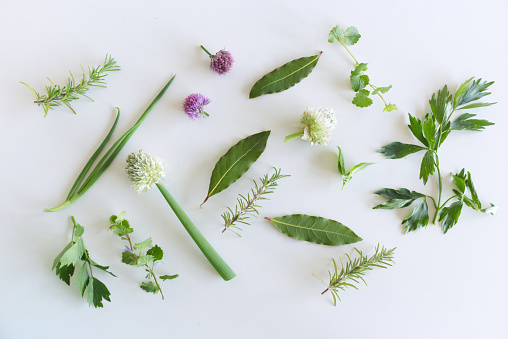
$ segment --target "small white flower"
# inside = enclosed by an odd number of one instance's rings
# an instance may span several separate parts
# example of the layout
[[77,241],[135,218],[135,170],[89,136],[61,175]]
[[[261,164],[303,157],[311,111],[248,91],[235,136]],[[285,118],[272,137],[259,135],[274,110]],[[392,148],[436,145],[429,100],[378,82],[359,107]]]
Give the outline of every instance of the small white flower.
[[330,143],[336,123],[337,123],[334,110],[328,109],[320,109],[309,105],[302,115],[300,121],[304,126],[304,131],[302,139],[309,141],[313,144],[327,145]]
[[139,194],[145,190],[149,190],[154,183],[162,183],[161,179],[165,176],[164,165],[164,161],[162,157],[153,156],[140,150],[139,152],[130,154],[127,158],[127,164],[126,170],[130,180],[132,181],[134,190]]

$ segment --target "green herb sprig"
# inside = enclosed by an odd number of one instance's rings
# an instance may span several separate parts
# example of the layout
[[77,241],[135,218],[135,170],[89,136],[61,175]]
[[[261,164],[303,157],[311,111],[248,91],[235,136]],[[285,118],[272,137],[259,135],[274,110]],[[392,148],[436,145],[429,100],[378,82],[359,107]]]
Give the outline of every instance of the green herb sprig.
[[71,240],[68,244],[54,260],[52,270],[56,270],[56,275],[70,287],[70,279],[73,275],[79,260],[81,263],[81,267],[77,275],[76,284],[79,287],[82,297],[87,289],[87,301],[90,306],[99,307],[103,307],[102,299],[110,301],[110,292],[104,284],[93,275],[92,268],[95,267],[116,277],[114,274],[108,271],[109,266],[102,266],[93,261],[90,257],[88,252],[85,247],[82,237],[84,231],[84,227],[77,223],[72,215],[73,228]]
[[[432,201],[435,209],[433,224],[439,219],[442,223],[443,233],[445,233],[457,223],[464,204],[480,212],[495,214],[495,205],[483,209],[470,174],[464,170],[452,176],[456,189],[452,189],[454,193],[450,198],[443,202],[443,185],[438,150],[451,132],[460,130],[475,131],[481,131],[487,126],[494,125],[490,121],[479,119],[473,119],[477,114],[464,113],[452,120],[453,114],[458,111],[484,107],[496,104],[476,101],[491,93],[486,90],[495,82],[488,82],[471,78],[459,86],[454,95],[450,94],[446,85],[433,96],[430,101],[430,112],[421,120],[409,114],[409,130],[423,146],[398,142],[393,142],[383,147],[378,151],[390,159],[399,159],[420,151],[425,151],[421,164],[419,178],[426,184],[429,178],[437,172],[438,195],[435,197],[403,188],[397,190],[386,188],[374,192],[388,200],[374,207],[374,209],[395,209],[407,207],[417,200],[422,199],[414,208],[412,213],[402,221],[405,231],[409,232],[428,225],[429,221],[428,199]],[[450,205],[446,206],[452,199],[457,200]]]
[[238,203],[235,207],[234,213],[228,206],[228,210],[221,215],[224,220],[224,228],[222,232],[223,234],[226,230],[230,230],[240,236],[240,234],[230,228],[235,228],[241,231],[242,229],[234,224],[239,223],[250,225],[246,220],[251,216],[255,216],[259,215],[258,208],[261,208],[257,204],[258,200],[269,200],[265,196],[274,192],[274,190],[278,185],[277,181],[290,175],[281,174],[281,169],[274,169],[274,173],[268,178],[268,174],[259,179],[259,185],[254,179],[253,181],[255,186],[247,196],[240,195],[237,199]]
[[75,115],[76,113],[70,103],[75,100],[79,99],[79,95],[85,97],[93,101],[90,97],[86,95],[86,94],[91,87],[101,87],[106,88],[106,84],[104,78],[111,72],[120,70],[120,67],[116,65],[116,61],[109,55],[106,55],[103,66],[94,67],[88,67],[88,78],[86,75],[85,71],[81,65],[83,76],[79,81],[76,81],[73,74],[69,71],[71,77],[64,86],[57,85],[53,83],[50,78],[47,78],[51,84],[51,86],[46,86],[46,94],[42,95],[40,94],[27,84],[23,82],[20,82],[28,87],[34,95],[36,100],[33,102],[44,108],[44,117],[46,117],[50,109],[59,106],[66,105]]
[[356,165],[351,168],[351,170],[347,171],[345,167],[343,153],[340,147],[338,146],[337,145],[338,151],[338,170],[342,177],[343,182],[342,186],[342,190],[346,184],[352,179],[353,175],[354,175],[363,170],[367,167],[371,165],[373,165],[373,163],[367,163],[363,162]]
[[[328,39],[329,43],[339,42],[346,50],[353,59],[355,63],[355,69],[351,72],[350,79],[351,87],[357,93],[351,102],[358,107],[367,107],[373,104],[373,100],[368,96],[372,95],[372,96],[376,95],[380,97],[386,107],[382,111],[392,111],[397,110],[397,106],[391,103],[387,103],[381,94],[385,94],[391,89],[391,85],[384,87],[378,87],[372,84],[368,75],[364,74],[367,69],[367,63],[360,63],[347,47],[357,43],[361,36],[356,27],[351,26],[344,30],[338,24],[330,31]],[[369,86],[370,90],[365,87]]]
[[[110,225],[109,229],[119,236],[123,240],[125,240],[129,243],[122,255],[122,262],[126,264],[138,267],[144,267],[147,274],[145,278],[150,280],[141,283],[140,288],[149,293],[160,293],[163,300],[164,300],[164,296],[161,284],[160,284],[154,271],[154,265],[163,259],[163,250],[156,244],[152,245],[152,239],[149,238],[142,242],[133,245],[129,234],[133,232],[133,228],[131,228],[129,223],[124,217],[126,211],[122,211],[118,216],[114,215],[109,218]],[[163,281],[176,278],[180,275],[176,274],[177,275],[162,275],[158,277]],[[139,250],[138,254],[134,253]],[[144,254],[142,252],[146,250]]]
[[335,307],[337,303],[337,298],[340,302],[339,290],[345,290],[348,286],[357,289],[359,288],[351,282],[358,284],[360,280],[367,284],[363,278],[366,272],[371,271],[374,267],[383,268],[387,268],[393,264],[393,253],[396,248],[388,250],[383,247],[379,250],[379,243],[376,247],[375,252],[370,258],[361,251],[356,248],[355,249],[359,256],[353,260],[350,256],[346,254],[348,259],[345,265],[341,258],[341,269],[339,272],[335,259],[332,259],[334,267],[334,271],[329,271],[330,280],[328,284],[327,284],[320,278],[314,274],[314,276],[328,286],[321,294],[325,294],[329,290],[332,294]]

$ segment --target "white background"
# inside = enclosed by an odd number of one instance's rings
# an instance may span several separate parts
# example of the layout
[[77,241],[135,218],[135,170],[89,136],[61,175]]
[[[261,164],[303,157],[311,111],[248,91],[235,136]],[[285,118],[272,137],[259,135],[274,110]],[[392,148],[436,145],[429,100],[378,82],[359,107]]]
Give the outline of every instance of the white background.
[[[127,338],[160,336],[178,338],[389,338],[506,338],[507,329],[506,200],[507,58],[507,1],[257,1],[249,2],[165,1],[3,1],[0,14],[0,95],[2,103],[0,129],[2,194],[1,201],[0,338]],[[471,172],[481,200],[500,206],[495,217],[464,208],[458,224],[444,236],[439,225],[404,235],[400,223],[410,210],[372,210],[382,199],[372,193],[382,187],[403,187],[436,195],[436,177],[431,178],[425,187],[418,178],[421,155],[388,161],[375,151],[391,141],[415,142],[406,126],[408,112],[421,118],[427,112],[429,97],[446,83],[453,90],[472,75],[495,81],[488,99],[499,104],[472,112],[497,124],[481,132],[454,132],[439,151],[446,195],[451,191],[449,173],[465,168]],[[167,187],[238,276],[230,282],[223,282],[195,246],[157,190],[138,196],[130,187],[124,168],[126,155],[140,149],[166,158]],[[68,287],[51,272],[52,261],[70,239],[72,214],[85,228],[84,241],[95,261],[110,266],[118,278],[96,273],[113,294],[103,309],[90,309],[75,286]],[[116,105],[123,112],[112,142],[129,128],[174,73],[177,79],[97,184],[70,208],[54,213],[41,212],[62,202],[79,172],[106,134],[114,119]],[[124,211],[134,229],[133,240],[141,241],[150,236],[165,250],[164,263],[156,267],[160,274],[181,274],[164,285],[166,301],[139,289],[144,272],[119,262],[124,243],[107,229],[109,216]],[[64,107],[50,111],[46,119],[22,80],[43,93],[47,75],[57,84],[65,84],[69,70],[80,77],[80,66],[98,66],[109,52],[123,69],[107,76],[108,88],[88,91],[94,102],[84,98],[73,103],[77,116]],[[368,252],[379,243],[395,250],[395,267],[369,272],[365,279],[369,285],[341,292],[342,302],[334,308],[330,294],[320,295],[324,287],[311,273],[326,278],[333,258],[343,258],[356,247]],[[263,218],[296,213],[316,215],[341,221],[365,240],[354,245],[331,247],[298,241],[281,234]],[[272,130],[265,152],[240,180],[199,208],[207,192],[210,175],[216,161],[237,141],[261,130]],[[341,46],[327,43],[328,32],[336,25],[357,27],[363,37],[351,49],[359,61],[368,62],[371,81],[378,86],[394,85],[384,98],[398,105],[399,111],[386,113],[377,97],[370,108],[360,109],[350,103],[353,94],[348,81],[353,62]],[[261,215],[245,228],[241,238],[232,233],[221,234],[221,212],[234,205],[237,194],[248,192],[253,181],[276,166],[292,177],[282,180],[271,200],[262,202]],[[248,100],[249,89],[262,75],[292,59],[316,54],[324,52],[312,74],[289,91]],[[298,118],[308,104],[335,109],[339,123],[331,146],[313,146],[299,139],[285,145],[282,138],[298,129]],[[224,47],[232,52],[236,61],[231,73],[222,77],[208,70],[208,57],[198,48],[201,43],[214,53]],[[207,120],[191,121],[180,108],[185,96],[198,91],[212,99]],[[362,161],[377,163],[354,178],[343,191],[336,167],[336,145],[342,146],[348,168]]]

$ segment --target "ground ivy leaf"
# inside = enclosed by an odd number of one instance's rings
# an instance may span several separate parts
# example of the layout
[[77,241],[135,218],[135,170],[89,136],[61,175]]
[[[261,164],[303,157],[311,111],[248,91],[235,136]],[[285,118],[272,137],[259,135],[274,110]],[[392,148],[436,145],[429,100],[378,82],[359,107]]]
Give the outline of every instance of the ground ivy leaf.
[[443,233],[448,233],[446,232],[450,229],[457,223],[460,216],[463,204],[461,201],[457,201],[453,203],[448,207],[443,208],[439,216],[439,221],[442,221]]
[[208,198],[224,190],[241,177],[259,157],[265,149],[268,138],[270,134],[270,131],[264,131],[250,136],[240,141],[229,149],[217,162],[213,170],[211,175],[207,197],[203,203],[207,201]]
[[59,264],[57,264],[56,269],[56,275],[63,281],[68,285],[70,286],[70,279],[73,274],[74,274],[74,270],[75,266],[73,265],[63,266]]
[[337,25],[330,31],[328,41],[330,43],[334,43],[332,42],[337,41],[342,42],[344,39],[344,30],[341,29],[339,25]]
[[136,265],[138,258],[138,256],[132,252],[126,251],[122,253],[122,262],[129,265]]
[[394,111],[398,109],[396,105],[389,103],[391,104],[386,105],[384,109],[382,110],[388,112]]
[[423,131],[425,139],[429,142],[430,145],[434,145],[436,140],[436,126],[435,121],[432,116],[429,113],[425,118],[423,122]]
[[159,289],[156,284],[155,284],[151,281],[147,281],[149,282],[142,282],[140,286],[140,288],[149,293],[153,293],[155,294],[159,292]]
[[136,266],[139,267],[150,264],[154,261],[154,257],[151,255],[146,255],[144,256],[140,256],[137,261]]
[[350,81],[352,88],[355,92],[358,92],[366,87],[369,83],[369,77],[366,75],[361,73],[367,70],[367,64],[365,63],[361,63],[356,66],[356,67],[351,73],[350,77]]
[[146,254],[149,255],[153,256],[154,259],[152,260],[156,261],[161,260],[163,257],[163,250],[157,245],[155,245],[147,251]]
[[426,199],[415,206],[412,213],[406,218],[402,221],[402,225],[403,225],[406,233],[413,231],[421,227],[426,227],[429,221],[428,206]]
[[110,302],[110,293],[106,286],[102,282],[96,278],[91,278],[88,285],[87,294],[87,300],[88,304],[95,307],[95,308],[99,307],[103,308],[102,299],[106,300]]
[[399,159],[420,151],[427,150],[427,148],[420,146],[412,144],[407,144],[399,142],[393,142],[389,144],[382,147],[378,152],[382,154],[389,159]]
[[278,230],[287,235],[296,239],[326,245],[335,246],[353,243],[363,240],[346,226],[339,222],[329,219],[301,214],[294,214],[271,219],[266,217]]
[[133,247],[134,250],[141,250],[151,245],[152,244],[152,240],[151,237],[142,242],[135,244]]
[[254,84],[250,92],[249,97],[251,99],[266,94],[281,92],[294,86],[309,75],[317,64],[322,53],[321,51],[318,55],[300,58],[291,61],[265,75]]
[[60,261],[61,266],[75,265],[77,260],[80,259],[83,255],[85,251],[84,244],[82,238],[80,238],[61,256]]
[[356,27],[352,26],[348,27],[345,31],[341,29],[339,25],[337,25],[330,31],[329,35],[328,42],[333,43],[335,40],[345,45],[353,45],[358,42],[361,36],[358,31]]
[[171,280],[176,278],[180,276],[177,274],[174,275],[163,275],[158,278],[162,279],[163,281],[167,280]]
[[353,99],[352,103],[356,105],[358,107],[367,107],[371,105],[373,101],[372,100],[369,96],[370,92],[366,89],[362,89],[357,93]]
[[375,88],[372,92],[372,95],[377,95],[379,92],[383,94],[389,91],[392,87],[392,85],[390,85],[386,87],[379,87]]
[[420,173],[419,178],[423,180],[424,184],[426,184],[428,180],[429,176],[433,174],[435,170],[434,153],[433,151],[429,150],[428,150],[423,157],[420,169]]
[[461,130],[480,131],[484,130],[486,126],[494,125],[494,123],[481,119],[470,119],[477,115],[475,114],[464,113],[455,119],[451,124],[450,129],[453,130]]
[[74,231],[74,233],[73,235],[77,238],[81,237],[83,235],[84,231],[84,227],[79,224],[76,223]]
[[86,263],[84,263],[81,267],[76,277],[76,284],[79,288],[82,296],[83,298],[85,290],[88,285],[89,281],[89,276],[88,271],[86,267]]
[[129,222],[126,220],[124,219],[119,222],[111,226],[112,231],[116,234],[121,237],[131,233],[133,232],[133,230],[130,226]]

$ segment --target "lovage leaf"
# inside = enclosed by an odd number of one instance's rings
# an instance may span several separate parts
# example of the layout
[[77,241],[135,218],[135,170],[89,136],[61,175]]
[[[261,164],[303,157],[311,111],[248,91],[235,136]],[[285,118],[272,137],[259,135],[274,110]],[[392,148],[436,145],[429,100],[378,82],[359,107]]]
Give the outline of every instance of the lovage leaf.
[[250,92],[249,98],[255,98],[265,94],[281,92],[295,85],[309,75],[317,64],[322,52],[313,56],[300,58],[289,62],[265,75],[255,83]]
[[440,124],[447,120],[448,117],[452,110],[452,96],[449,92],[446,84],[442,89],[438,91],[438,95],[433,94],[431,100],[429,101],[430,105],[431,111],[437,122]]
[[431,146],[430,145],[430,144],[426,138],[425,138],[423,130],[423,124],[421,120],[415,117],[414,117],[410,114],[408,114],[410,122],[408,126],[413,135],[423,144],[427,147]]
[[384,188],[375,192],[373,192],[387,199],[387,201],[374,207],[373,209],[396,209],[406,207],[410,205],[413,201],[419,198],[423,198],[426,196],[420,193],[403,188],[396,190],[394,189]]
[[463,130],[476,131],[480,131],[484,130],[486,126],[494,125],[494,123],[481,119],[470,119],[477,115],[466,113],[461,115],[451,123],[450,128],[452,130]]
[[294,214],[275,218],[267,218],[278,230],[287,235],[296,239],[321,244],[335,246],[353,243],[363,240],[346,226],[339,222],[329,219],[301,214]]
[[82,238],[79,238],[62,256],[60,259],[60,265],[62,266],[75,265],[77,260],[81,259],[85,251],[84,244]]
[[68,285],[70,286],[70,279],[71,277],[74,273],[75,266],[73,265],[63,266],[58,263],[56,267],[56,275],[63,281]]
[[86,266],[86,264],[83,264],[80,269],[76,278],[76,285],[78,286],[83,298],[85,290],[89,283],[89,275]]
[[461,201],[456,201],[449,206],[442,209],[440,214],[439,215],[439,221],[442,221],[443,233],[448,233],[446,232],[450,229],[457,223],[460,216],[463,204]]
[[407,144],[399,142],[393,142],[389,144],[382,147],[378,152],[382,154],[389,159],[398,159],[403,158],[410,154],[425,150],[427,149],[424,147],[412,144]]
[[[489,82],[483,81],[483,83],[481,78],[472,82],[472,78],[467,80],[464,84],[460,86],[455,95],[454,101],[455,107],[461,106],[468,103],[479,99],[485,96],[491,93],[486,91],[495,81]],[[463,107],[459,109],[472,108],[470,107]],[[473,106],[476,107],[483,107],[481,106]],[[493,102],[489,104],[494,104]]]
[[429,176],[433,174],[435,170],[434,153],[433,151],[429,150],[428,150],[423,157],[421,165],[419,178],[423,180],[424,184],[426,184],[428,180]]
[[415,206],[412,213],[406,218],[402,222],[406,233],[413,231],[421,227],[426,227],[429,221],[428,206],[426,199]]
[[103,307],[102,300],[104,299],[110,302],[110,293],[106,286],[99,280],[93,277],[88,284],[87,295],[87,301],[90,306],[99,307]]
[[216,164],[212,172],[207,196],[204,201],[203,204],[208,200],[208,198],[224,190],[242,176],[259,157],[265,149],[267,140],[270,134],[270,131],[265,131],[250,136],[242,140],[230,148],[219,160]]

